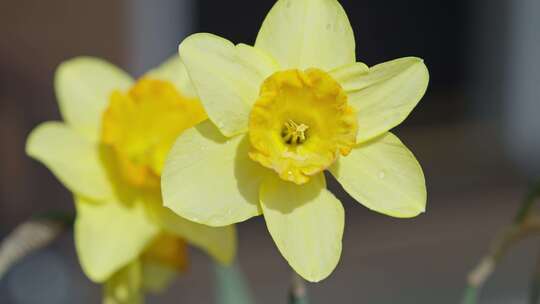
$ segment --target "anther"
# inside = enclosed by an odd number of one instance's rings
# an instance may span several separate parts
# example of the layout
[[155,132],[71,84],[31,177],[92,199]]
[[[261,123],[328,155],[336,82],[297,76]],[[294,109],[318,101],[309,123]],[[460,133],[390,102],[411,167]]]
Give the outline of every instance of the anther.
[[284,124],[281,135],[285,142],[290,145],[294,145],[301,144],[306,141],[307,137],[306,136],[307,131],[309,127],[302,123],[299,124],[291,120],[287,120]]

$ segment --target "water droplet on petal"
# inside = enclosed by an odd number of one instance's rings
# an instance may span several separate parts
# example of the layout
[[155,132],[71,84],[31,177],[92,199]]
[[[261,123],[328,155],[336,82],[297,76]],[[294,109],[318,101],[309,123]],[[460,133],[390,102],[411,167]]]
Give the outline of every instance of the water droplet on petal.
[[378,175],[378,176],[380,179],[384,179],[385,177],[385,172],[384,171],[380,171]]

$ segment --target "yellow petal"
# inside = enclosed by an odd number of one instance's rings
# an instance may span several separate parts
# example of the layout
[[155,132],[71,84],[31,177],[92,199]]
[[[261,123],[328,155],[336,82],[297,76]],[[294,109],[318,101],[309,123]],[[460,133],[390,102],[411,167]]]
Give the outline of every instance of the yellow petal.
[[236,46],[227,40],[211,34],[199,33],[186,38],[180,45],[179,50],[180,56],[186,67],[197,92],[210,118],[218,127],[223,134],[229,137],[246,131],[249,112],[258,95],[260,85],[264,79],[277,69],[276,63],[269,57],[262,52],[246,45],[240,44]]
[[182,95],[189,98],[197,98],[195,91],[185,67],[177,54],[167,60],[162,64],[146,73],[144,77],[171,82]]
[[71,191],[77,194],[90,198],[98,200],[105,199],[113,197],[113,189],[102,160],[100,156],[99,146],[86,138],[65,124],[57,122],[47,122],[42,124],[32,131],[28,138],[26,148],[26,153],[30,156],[38,160],[48,167],[63,184]]
[[140,262],[136,260],[115,273],[105,284],[104,289],[104,297],[103,304],[140,304],[144,303],[144,297],[142,287],[143,275]]
[[373,66],[366,72],[364,64],[358,63],[340,68],[330,73],[342,86],[348,94],[349,103],[358,111],[358,129],[357,142],[364,142],[386,132],[399,124],[407,117],[423,96],[427,88],[429,77],[428,71],[422,59],[413,57],[405,57]]
[[425,211],[426,203],[426,187],[422,169],[412,153],[408,150],[396,136],[390,133],[386,134],[371,141],[357,147],[346,157],[341,158],[330,170],[348,193],[359,202],[370,209],[390,216],[404,218],[413,217]]
[[279,0],[271,10],[264,21],[257,37],[255,47],[264,50],[275,58],[283,68],[294,68],[305,69],[313,67],[319,68],[327,71],[337,67],[355,62],[355,44],[353,31],[345,11],[337,0]]
[[98,139],[99,137],[102,113],[108,104],[109,100],[109,96],[113,90],[127,90],[133,82],[131,77],[127,74],[113,65],[103,60],[89,57],[79,57],[64,62],[58,67],[55,77],[55,88],[61,113],[66,123],[72,126],[77,130],[92,140]]
[[366,87],[365,82],[369,72],[369,67],[365,64],[361,62],[357,62],[342,66],[331,71],[329,73],[341,86],[344,91],[348,92],[352,92],[361,88]]
[[76,198],[77,216],[75,224],[75,239],[76,247],[82,268],[90,279],[96,282],[102,282],[109,278],[112,274],[138,257],[139,255],[158,233],[158,228],[146,216],[143,204],[136,203],[131,206],[126,206],[121,203],[112,201],[101,204],[93,204],[79,197]]
[[340,202],[327,190],[323,174],[321,173],[311,178],[310,182],[300,185],[281,180],[276,176],[272,176],[265,180],[261,187],[261,203],[267,227],[279,250],[294,270],[308,281],[317,282],[327,277],[335,269],[341,254],[341,247],[344,225],[344,211]]
[[[169,233],[174,234],[182,238],[205,251],[211,256],[221,263],[228,264],[233,261],[236,251],[236,231],[234,226],[216,227],[212,227],[196,223],[183,218],[177,215],[173,212],[157,203],[152,203],[148,205],[149,214],[155,222],[158,225],[165,231]],[[198,200],[199,204],[205,201]]]
[[169,155],[164,168],[161,181],[164,205],[179,215],[195,222],[213,226],[224,226],[243,221],[260,214],[258,199],[258,188],[261,180],[269,171],[253,161],[248,156],[249,144],[245,136],[239,136],[228,139],[220,134],[216,127],[210,121],[205,121],[194,128],[187,130],[178,138]]

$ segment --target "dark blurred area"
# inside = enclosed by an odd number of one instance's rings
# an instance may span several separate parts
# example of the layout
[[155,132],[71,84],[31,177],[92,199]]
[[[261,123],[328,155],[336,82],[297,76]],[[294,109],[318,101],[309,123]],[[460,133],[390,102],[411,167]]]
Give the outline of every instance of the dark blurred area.
[[[422,56],[430,70],[430,83],[427,94],[409,118],[396,131],[422,164],[428,185],[428,212],[417,219],[400,221],[375,214],[353,201],[336,185],[331,185],[345,204],[347,219],[342,260],[333,275],[322,283],[309,285],[313,303],[345,302],[352,303],[458,303],[464,286],[466,274],[486,250],[491,237],[510,221],[530,180],[540,175],[540,100],[538,92],[540,81],[540,2],[536,0],[510,1],[499,0],[451,1],[399,1],[351,0],[342,2],[356,34],[358,60],[371,65],[403,56]],[[45,167],[27,157],[24,152],[26,136],[40,122],[60,119],[53,88],[54,71],[60,62],[74,56],[87,55],[103,57],[137,76],[175,53],[179,42],[191,33],[203,31],[217,34],[236,42],[253,43],[261,23],[274,1],[161,0],[157,1],[2,0],[0,4],[0,220],[0,240],[21,221],[54,210],[74,212],[70,195]],[[51,247],[28,258],[0,281],[0,303],[99,303],[99,289],[84,278],[77,263],[71,237],[64,237]],[[290,274],[286,263],[279,255],[260,218],[240,224],[240,264],[247,274],[259,303],[283,303]],[[495,278],[489,282],[482,303],[525,303],[527,282],[539,248],[537,239],[520,245],[502,264]],[[193,252],[191,270],[164,295],[150,299],[152,303],[210,303],[212,299],[210,261],[199,252]]]
[[[340,1],[347,12],[355,33],[357,45],[357,59],[371,66],[389,60],[406,56],[415,56],[423,58],[428,65],[431,77],[430,88],[430,95],[437,95],[437,104],[425,102],[414,112],[415,118],[407,123],[413,124],[445,122],[454,122],[463,118],[466,108],[463,91],[466,82],[467,66],[466,58],[470,48],[469,44],[471,20],[468,1],[415,1],[411,2],[393,1]],[[200,1],[199,6],[203,14],[199,15],[198,31],[215,33],[234,42],[243,42],[254,44],[259,26],[264,17],[275,1],[267,0],[242,3],[242,12],[250,12],[238,15],[238,7],[227,2]]]

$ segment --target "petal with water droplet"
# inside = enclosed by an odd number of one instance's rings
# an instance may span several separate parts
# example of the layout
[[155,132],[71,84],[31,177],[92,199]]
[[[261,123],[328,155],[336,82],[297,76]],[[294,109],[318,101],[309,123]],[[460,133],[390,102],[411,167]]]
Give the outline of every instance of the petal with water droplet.
[[416,216],[425,211],[426,201],[426,189],[424,177],[421,167],[413,155],[397,137],[390,133],[386,134],[357,147],[346,157],[342,157],[330,170],[336,178],[350,195],[365,206],[373,210],[390,216],[407,218]]

